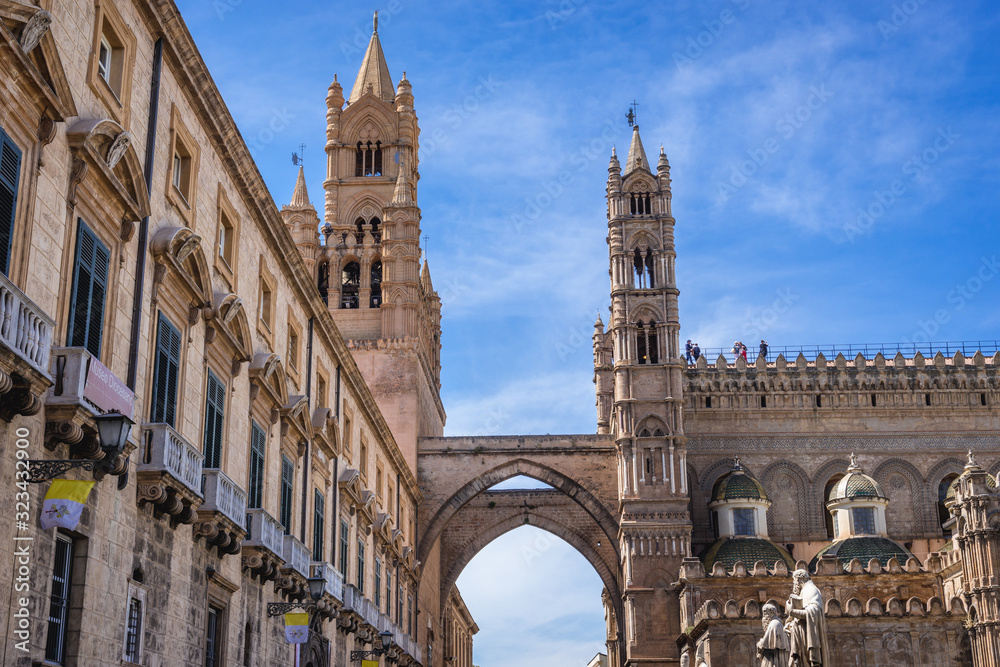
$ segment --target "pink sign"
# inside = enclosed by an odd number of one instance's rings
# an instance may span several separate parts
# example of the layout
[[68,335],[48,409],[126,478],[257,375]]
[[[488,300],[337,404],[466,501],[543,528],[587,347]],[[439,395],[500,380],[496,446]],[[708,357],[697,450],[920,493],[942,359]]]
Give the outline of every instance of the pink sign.
[[89,365],[84,392],[84,396],[100,409],[106,412],[116,410],[132,419],[134,410],[134,394],[128,389],[127,385],[118,378],[96,358],[90,357]]

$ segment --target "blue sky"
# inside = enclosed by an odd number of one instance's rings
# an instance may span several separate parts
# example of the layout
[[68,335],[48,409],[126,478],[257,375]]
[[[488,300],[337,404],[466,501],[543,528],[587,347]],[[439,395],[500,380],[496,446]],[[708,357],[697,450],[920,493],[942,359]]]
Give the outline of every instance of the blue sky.
[[[289,154],[304,142],[310,194],[321,209],[326,90],[335,73],[349,90],[371,31],[371,11],[381,9],[380,35],[393,79],[408,73],[422,130],[419,197],[434,282],[444,302],[443,398],[449,414],[448,434],[593,432],[595,425],[590,334],[598,310],[607,321],[608,289],[604,187],[611,144],[628,149],[627,106],[635,99],[643,140],[651,160],[662,143],[671,161],[682,335],[710,348],[765,337],[774,345],[994,339],[1000,326],[998,222],[1000,171],[999,14],[993,3],[926,0],[807,3],[753,0],[653,3],[564,0],[560,2],[395,0],[383,5],[287,0],[280,5],[244,0],[181,0],[179,6],[279,205],[289,200],[296,175]],[[566,612],[565,632],[599,645],[603,630],[597,576],[568,546],[542,554],[577,580],[538,606]],[[475,659],[484,667],[520,663],[500,646],[512,636],[490,588],[464,576],[461,589],[482,628]],[[493,545],[470,565],[517,563],[517,541],[535,538],[519,530]],[[560,667],[586,663],[523,634],[525,654]],[[528,592],[543,580],[540,566],[521,571]],[[591,590],[585,621],[575,617],[580,590]],[[288,127],[271,135],[268,124],[289,117]],[[552,613],[524,625],[552,627]]]

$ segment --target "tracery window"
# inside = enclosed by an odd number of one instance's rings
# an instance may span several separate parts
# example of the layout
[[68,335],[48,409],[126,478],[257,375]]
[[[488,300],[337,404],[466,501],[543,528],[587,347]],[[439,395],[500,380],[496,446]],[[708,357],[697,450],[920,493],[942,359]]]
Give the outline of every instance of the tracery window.
[[630,213],[634,215],[648,215],[652,214],[651,205],[651,197],[649,193],[632,193],[630,196]]
[[381,261],[377,260],[372,263],[370,273],[371,294],[370,295],[370,308],[380,308],[382,301],[382,292],[381,288],[382,276],[382,265]]
[[653,250],[649,249],[644,253],[637,247],[633,254],[634,287],[638,289],[649,288],[654,288]]
[[355,169],[355,176],[360,177],[381,176],[383,172],[383,161],[381,143],[380,141],[374,142],[369,141],[365,143],[359,141],[356,146]]
[[639,364],[654,364],[658,363],[658,344],[656,328],[656,322],[650,321],[647,326],[640,320],[637,324],[637,358]]
[[357,309],[360,307],[359,300],[360,276],[360,263],[352,261],[345,265],[342,271],[341,288],[341,309]]

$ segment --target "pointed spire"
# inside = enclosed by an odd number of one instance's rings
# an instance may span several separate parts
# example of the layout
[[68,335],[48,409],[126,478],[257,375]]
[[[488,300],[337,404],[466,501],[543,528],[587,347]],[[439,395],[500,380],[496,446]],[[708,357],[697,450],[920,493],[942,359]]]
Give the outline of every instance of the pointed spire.
[[643,168],[649,171],[649,165],[641,140],[639,132],[639,125],[634,125],[633,132],[629,152],[624,172],[626,176],[638,168]]
[[300,168],[296,184],[292,195],[291,206],[300,207],[307,207],[311,205],[308,194],[304,174],[304,167],[300,166]]
[[426,294],[429,294],[433,292],[433,287],[429,270],[429,266],[426,258],[423,263],[421,274],[421,284]]
[[411,195],[405,172],[405,163],[401,160],[399,165],[393,198],[391,204],[398,206],[409,206],[414,204]]
[[376,11],[373,23],[373,33],[371,38],[349,98],[350,103],[356,102],[371,88],[373,93],[381,99],[387,101],[391,101],[395,95],[395,90],[380,42],[377,31],[378,19]]

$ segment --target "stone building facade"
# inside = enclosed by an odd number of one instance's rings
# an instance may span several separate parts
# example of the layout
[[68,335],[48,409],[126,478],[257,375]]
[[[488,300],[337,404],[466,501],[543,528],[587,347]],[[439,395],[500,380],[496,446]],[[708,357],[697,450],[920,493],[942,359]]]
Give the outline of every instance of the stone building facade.
[[[764,603],[784,604],[794,567],[809,568],[824,595],[835,665],[1000,665],[997,594],[1000,565],[1000,382],[997,350],[947,354],[842,355],[686,363],[681,348],[670,166],[663,150],[651,165],[635,126],[624,166],[613,152],[606,185],[611,309],[594,328],[595,435],[442,437],[446,414],[440,398],[441,305],[420,250],[419,129],[410,81],[391,77],[376,25],[348,96],[335,76],[328,93],[322,216],[312,204],[302,171],[286,206],[276,207],[172,0],[0,0],[0,482],[23,495],[5,495],[0,554],[27,569],[2,571],[3,664],[290,665],[296,657],[269,605],[296,603],[309,607],[311,631],[300,665],[352,665],[351,651],[379,648],[384,631],[395,641],[380,663],[470,665],[476,624],[455,585],[466,563],[498,536],[529,523],[566,540],[591,563],[603,582],[608,665],[751,665]],[[23,461],[102,460],[95,418],[116,409],[136,422],[123,452],[107,461],[75,531],[40,531],[35,520],[47,485],[25,483]],[[546,482],[549,489],[499,491],[490,487],[521,474]],[[307,594],[309,578],[323,583],[317,601]],[[92,480],[92,471],[74,468],[64,476]],[[24,564],[15,537],[31,538]]]

